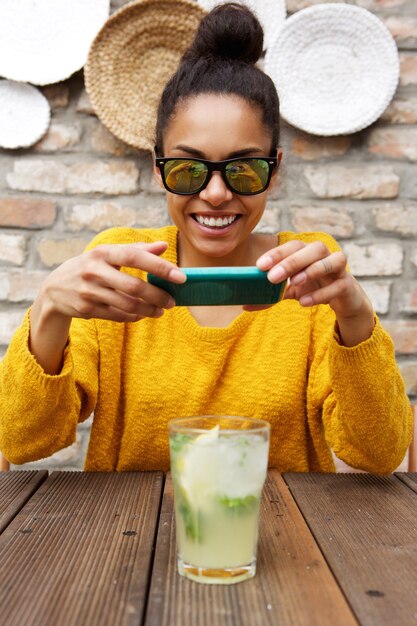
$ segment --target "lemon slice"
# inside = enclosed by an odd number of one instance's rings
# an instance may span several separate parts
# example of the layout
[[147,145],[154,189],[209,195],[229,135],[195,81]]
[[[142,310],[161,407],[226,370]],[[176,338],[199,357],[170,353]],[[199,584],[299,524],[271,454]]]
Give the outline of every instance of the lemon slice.
[[179,471],[179,482],[181,487],[185,493],[188,501],[193,509],[204,510],[210,507],[210,496],[212,496],[216,488],[216,477],[219,470],[218,453],[216,443],[219,439],[219,424],[208,432],[200,435],[187,445],[182,456]]

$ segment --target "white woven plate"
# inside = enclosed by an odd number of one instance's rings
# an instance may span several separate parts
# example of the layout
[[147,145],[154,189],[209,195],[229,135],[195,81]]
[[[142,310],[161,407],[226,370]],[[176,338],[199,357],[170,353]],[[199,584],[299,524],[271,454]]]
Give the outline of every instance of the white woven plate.
[[300,11],[289,18],[266,53],[265,70],[275,82],[281,101],[281,114],[290,124],[312,134],[327,136],[353,133],[370,125],[381,115],[394,95],[399,80],[399,61],[398,52],[393,38],[383,23],[369,11],[352,5],[334,3],[317,5]]
[[50,108],[47,100],[34,86],[7,80],[0,80],[0,147],[11,149],[30,146],[37,142],[47,131],[50,120]]
[[67,78],[85,64],[90,46],[95,36],[109,15],[109,0],[0,0],[0,76],[14,80],[42,85],[58,82]]
[[[286,17],[286,4],[285,0],[239,0],[239,4],[244,4],[256,14],[264,30],[264,49],[268,48],[272,41],[276,38],[277,34],[283,25]],[[198,0],[199,4],[209,11],[216,6],[230,0]]]

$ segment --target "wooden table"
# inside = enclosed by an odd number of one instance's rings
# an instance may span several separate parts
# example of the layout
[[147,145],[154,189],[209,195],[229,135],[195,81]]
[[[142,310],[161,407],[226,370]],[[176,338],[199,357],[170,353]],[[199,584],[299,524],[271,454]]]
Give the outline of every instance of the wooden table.
[[179,577],[176,571],[172,484],[162,473],[92,474],[77,472],[13,472],[0,474],[0,621],[3,626],[134,626],[308,626],[406,626],[417,625],[417,474],[400,474],[384,477],[361,474],[281,474],[271,470],[265,488],[261,514],[257,575],[254,579],[230,586],[211,586],[198,584]]

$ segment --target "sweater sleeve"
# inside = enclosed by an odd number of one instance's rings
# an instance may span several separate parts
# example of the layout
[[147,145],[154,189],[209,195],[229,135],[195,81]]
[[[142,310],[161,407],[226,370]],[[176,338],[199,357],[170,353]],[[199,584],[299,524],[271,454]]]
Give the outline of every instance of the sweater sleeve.
[[329,307],[318,307],[314,331],[315,355],[310,369],[308,393],[308,414],[311,428],[324,428],[324,436],[337,457],[353,467],[371,472],[385,474],[394,471],[403,459],[411,440],[412,426],[412,414],[404,383],[396,363],[393,342],[377,318],[371,337],[357,346],[349,347],[342,346],[333,322],[329,327]]
[[[384,474],[395,470],[404,458],[412,436],[412,412],[403,381],[396,362],[393,342],[377,318],[371,338],[351,348],[342,345],[335,327],[336,316],[329,306],[321,305],[313,308],[309,375],[307,393],[307,414],[309,428],[316,442],[323,440],[323,436],[336,455],[350,466],[367,471]],[[297,238],[307,243],[319,240],[323,241],[331,252],[341,250],[338,244],[328,233],[293,233],[285,232],[281,234],[281,242]],[[313,452],[312,468],[315,465]]]
[[69,340],[65,350],[62,371],[57,375],[47,375],[29,350],[29,339],[30,319],[28,310],[21,326],[15,333],[4,358],[0,365],[0,448],[7,459],[13,463],[20,464],[46,457],[75,442],[77,423],[87,418],[95,408],[98,386],[98,369],[99,353],[94,320],[73,319],[71,326]]

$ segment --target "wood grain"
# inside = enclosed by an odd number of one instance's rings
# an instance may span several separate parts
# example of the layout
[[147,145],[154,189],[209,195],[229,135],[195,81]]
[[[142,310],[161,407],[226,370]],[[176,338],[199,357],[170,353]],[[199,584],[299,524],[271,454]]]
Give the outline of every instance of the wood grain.
[[177,575],[172,483],[170,479],[166,480],[145,626],[277,626],[336,626],[352,626],[357,624],[340,590],[314,541],[285,484],[277,472],[271,472],[265,487],[261,513],[257,576],[253,579],[230,586],[198,584]]
[[48,478],[48,473],[45,469],[44,471],[22,471],[0,472],[0,533],[3,531],[42,483]]
[[365,474],[339,474],[335,475],[305,474],[285,474],[284,478],[332,570],[339,581],[349,602],[362,626],[386,626],[415,624],[417,612],[417,553],[416,494],[394,476],[382,477]]
[[417,473],[406,473],[400,472],[395,474],[395,476],[407,485],[410,489],[417,493]]
[[52,474],[4,532],[0,539],[1,562],[0,569],[0,600],[2,626],[80,626],[112,626],[140,624],[144,611],[163,482],[163,473],[104,473],[61,472]]

